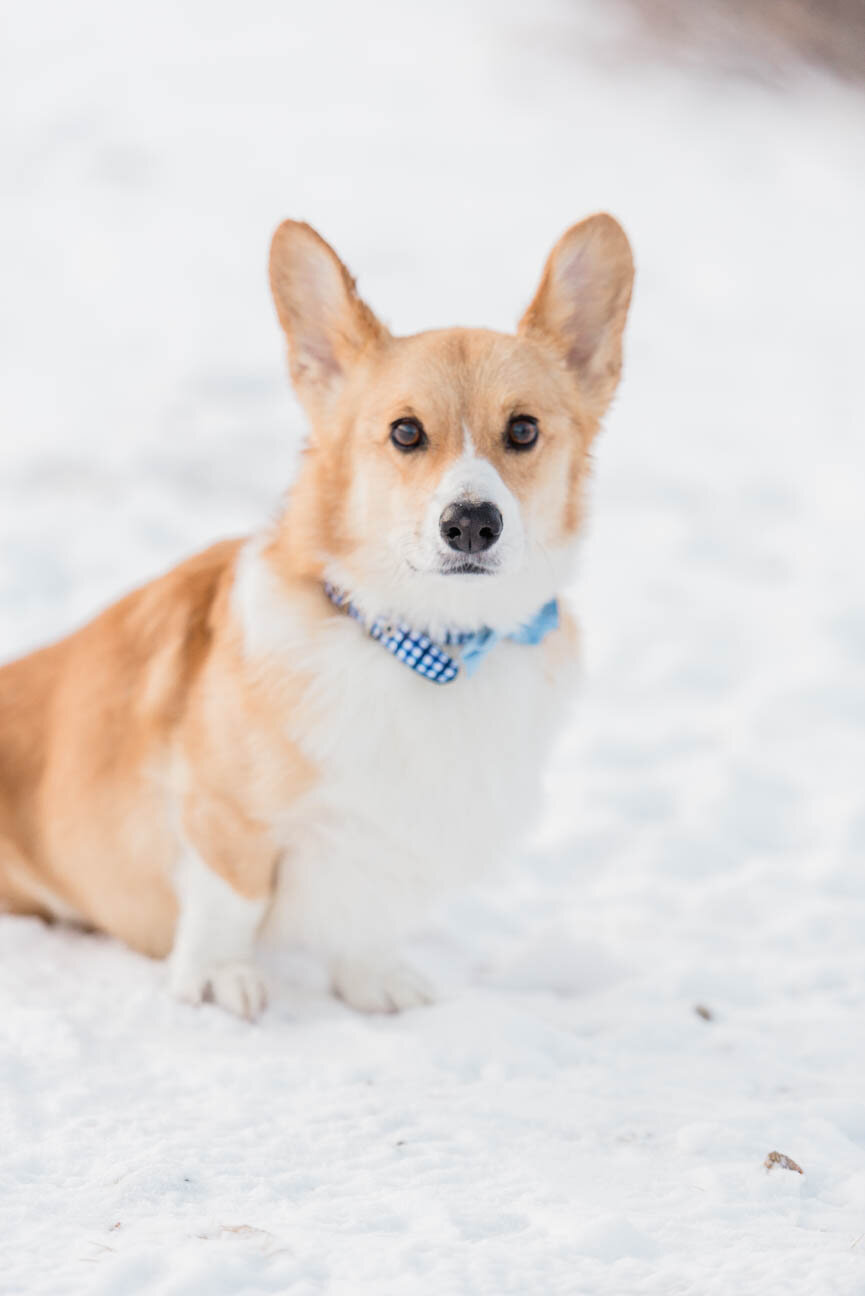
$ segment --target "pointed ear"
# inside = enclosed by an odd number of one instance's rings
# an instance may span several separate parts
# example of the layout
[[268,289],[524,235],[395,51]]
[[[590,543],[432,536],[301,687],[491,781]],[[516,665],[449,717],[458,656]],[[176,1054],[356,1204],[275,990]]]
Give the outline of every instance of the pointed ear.
[[622,335],[630,301],[634,270],[630,244],[620,224],[608,214],[597,214],[569,228],[556,245],[548,258],[538,290],[521,321],[519,331],[552,343],[573,371],[595,417],[601,417],[618,385],[622,356]]
[[311,411],[319,409],[339,388],[349,368],[364,349],[387,340],[389,333],[356,293],[354,281],[332,248],[308,224],[287,220],[278,227],[272,241],[270,259],[270,283],[280,322],[287,336],[292,380],[300,398]]

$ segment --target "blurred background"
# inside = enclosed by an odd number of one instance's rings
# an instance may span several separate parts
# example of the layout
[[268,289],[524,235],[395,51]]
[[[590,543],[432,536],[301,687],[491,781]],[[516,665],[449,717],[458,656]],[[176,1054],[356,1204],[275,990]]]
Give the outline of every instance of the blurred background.
[[[476,955],[464,977],[521,993],[581,994],[579,1020],[593,1023],[593,1060],[610,1092],[655,1066],[680,1117],[694,1101],[683,1080],[693,1042],[675,1016],[700,1000],[739,1026],[725,1061],[716,1055],[700,1111],[741,1098],[732,1145],[749,1163],[774,1118],[811,1160],[813,1196],[799,1222],[848,1246],[863,1207],[865,1134],[858,1108],[865,998],[865,676],[863,375],[865,251],[865,12],[860,1],[551,0],[299,5],[266,1],[126,4],[36,2],[4,12],[0,425],[0,659],[66,631],[123,591],[216,537],[252,529],[271,513],[289,480],[304,425],[289,388],[265,271],[270,232],[287,215],[312,222],[348,262],[372,307],[398,332],[457,323],[511,328],[532,294],[548,249],[566,226],[598,208],[613,211],[633,239],[638,273],[623,385],[597,449],[591,518],[576,595],[586,638],[581,707],[551,773],[549,809],[532,871],[452,929]],[[701,1179],[705,1210],[734,1211],[724,1188]],[[684,1160],[716,1145],[705,1131],[679,1143]]]

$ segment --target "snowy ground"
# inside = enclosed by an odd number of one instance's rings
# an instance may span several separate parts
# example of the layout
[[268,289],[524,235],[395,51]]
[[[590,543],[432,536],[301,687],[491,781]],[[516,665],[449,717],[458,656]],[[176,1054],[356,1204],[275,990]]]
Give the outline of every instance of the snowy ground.
[[[606,6],[554,0],[386,5],[252,3],[47,4],[7,9],[0,258],[3,288],[0,408],[0,658],[61,632],[125,589],[200,545],[263,519],[290,473],[302,421],[288,393],[263,270],[270,229],[286,214],[316,222],[360,275],[361,288],[396,329],[460,322],[509,327],[530,295],[547,249],[566,224],[601,206],[615,211],[632,235],[640,268],[624,388],[599,448],[593,516],[579,592],[587,646],[583,701],[551,775],[549,815],[539,838],[500,893],[464,898],[418,939],[415,955],[443,986],[440,1005],[397,1019],[363,1020],[326,998],[317,969],[275,961],[274,1009],[257,1028],[170,1002],[158,967],[101,938],[0,919],[0,1292],[7,1293],[325,1293],[824,1296],[865,1292],[865,664],[862,289],[865,261],[865,98],[809,75],[771,85],[653,64]],[[805,1172],[762,1168],[770,1149],[792,1156]]]

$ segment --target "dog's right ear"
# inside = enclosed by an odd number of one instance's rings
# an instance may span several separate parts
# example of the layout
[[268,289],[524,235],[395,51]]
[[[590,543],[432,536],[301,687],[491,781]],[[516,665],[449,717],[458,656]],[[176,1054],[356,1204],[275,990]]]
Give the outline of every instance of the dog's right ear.
[[361,352],[388,339],[389,333],[356,293],[354,280],[331,247],[308,224],[287,220],[278,227],[272,241],[270,259],[270,283],[279,318],[288,340],[291,376],[298,395],[311,414],[319,413],[340,387],[348,369]]

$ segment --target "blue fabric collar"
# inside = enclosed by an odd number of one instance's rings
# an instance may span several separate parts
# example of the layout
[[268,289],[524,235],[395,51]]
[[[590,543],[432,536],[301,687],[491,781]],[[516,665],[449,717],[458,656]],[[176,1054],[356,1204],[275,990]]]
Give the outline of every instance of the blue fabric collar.
[[372,638],[379,641],[393,655],[421,676],[437,684],[445,684],[454,680],[462,668],[468,677],[473,676],[483,659],[502,638],[524,645],[538,645],[549,632],[559,626],[558,602],[555,598],[543,605],[533,618],[507,635],[487,627],[475,632],[447,633],[441,642],[447,646],[457,646],[462,650],[458,657],[446,653],[441,646],[424,633],[414,630],[405,623],[366,618],[346,594],[326,581],[323,588],[330,601],[358,622]]

